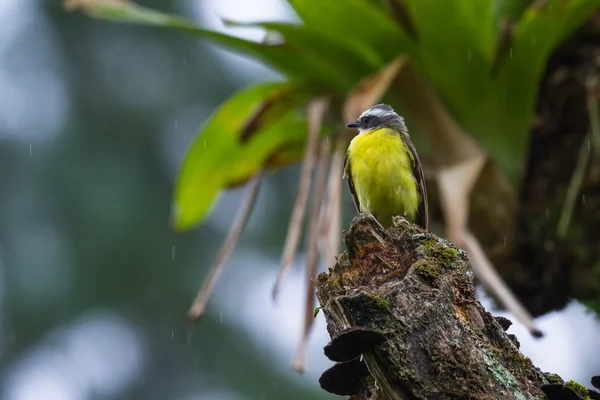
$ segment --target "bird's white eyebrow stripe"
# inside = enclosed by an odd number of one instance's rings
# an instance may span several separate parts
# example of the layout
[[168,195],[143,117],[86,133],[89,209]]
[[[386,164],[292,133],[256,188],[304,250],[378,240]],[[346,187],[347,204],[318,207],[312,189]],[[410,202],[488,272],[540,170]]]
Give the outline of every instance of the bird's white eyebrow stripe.
[[368,115],[369,116],[382,117],[390,114],[390,112],[382,109],[377,108],[375,109],[369,109],[362,113],[359,118],[361,118]]

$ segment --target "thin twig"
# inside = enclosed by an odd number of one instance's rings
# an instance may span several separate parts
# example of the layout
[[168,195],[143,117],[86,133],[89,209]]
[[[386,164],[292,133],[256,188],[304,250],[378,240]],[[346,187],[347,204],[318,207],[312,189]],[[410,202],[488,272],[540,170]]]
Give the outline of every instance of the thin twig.
[[[600,126],[600,119],[598,111],[598,103],[595,94],[593,93],[594,89],[597,85],[597,79],[595,75],[589,74],[586,80],[586,86],[587,90],[586,103],[588,111],[590,127],[590,133],[585,135],[582,142],[576,166],[571,178],[557,227],[557,235],[560,239],[565,237],[570,224],[577,196],[581,189],[585,174],[586,169],[592,155],[592,153],[589,148],[589,143],[591,139],[594,144],[594,152],[600,155],[600,149],[596,147],[600,144]],[[595,176],[593,164],[590,175]]]
[[331,158],[331,162],[327,186],[327,200],[324,204],[324,211],[323,228],[321,234],[325,264],[331,266],[335,263],[335,257],[340,253],[341,233],[342,203],[342,189],[343,161],[346,149],[347,138],[341,133],[335,139],[334,151]]
[[318,247],[317,247],[320,223],[321,209],[325,190],[328,165],[331,148],[330,140],[325,140],[321,142],[319,158],[315,180],[311,214],[309,224],[308,246],[307,253],[306,284],[304,321],[304,325],[300,341],[293,364],[293,368],[299,372],[303,372],[305,366],[306,344],[314,321],[315,287],[311,281],[317,276],[319,260]]
[[328,259],[333,259],[334,255],[331,250],[328,243],[329,227],[330,222],[329,207],[329,196],[324,197],[320,207],[319,226],[318,241],[317,241],[319,253],[321,254],[321,258],[325,263],[329,265]]
[[588,148],[588,144],[590,139],[590,135],[585,135],[580,150],[576,166],[571,178],[558,224],[557,229],[557,236],[560,238],[564,238],[568,230],[571,220],[577,197],[584,179],[585,173],[591,153]]
[[499,275],[487,257],[476,238],[472,235],[470,231],[463,232],[463,245],[472,263],[476,275],[482,282],[487,289],[493,292],[504,306],[508,310],[526,327],[533,336],[539,337],[544,335],[535,325],[533,319],[529,313],[516,298]]
[[264,172],[260,171],[248,182],[244,199],[241,207],[238,211],[235,217],[229,232],[221,248],[214,264],[209,272],[189,310],[188,315],[190,322],[196,322],[204,313],[214,287],[217,280],[223,268],[233,252],[247,222],[255,203],[262,178]]
[[592,159],[590,169],[590,180],[593,182],[600,180],[600,119],[598,111],[597,93],[598,85],[598,77],[594,74],[590,74],[586,81],[587,91],[587,98],[586,100],[591,129],[591,139],[593,150]]
[[291,216],[285,243],[280,269],[275,282],[272,293],[273,300],[276,300],[283,276],[291,266],[295,256],[299,242],[312,179],[312,173],[314,169],[316,161],[318,146],[318,140],[322,122],[327,106],[327,99],[324,98],[312,99],[308,107],[308,134],[304,157],[301,172],[298,193]]

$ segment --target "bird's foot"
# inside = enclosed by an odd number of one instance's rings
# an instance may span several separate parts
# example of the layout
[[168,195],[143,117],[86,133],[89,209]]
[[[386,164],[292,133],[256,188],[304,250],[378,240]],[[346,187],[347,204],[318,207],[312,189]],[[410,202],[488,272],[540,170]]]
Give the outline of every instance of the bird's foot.
[[397,228],[399,228],[403,230],[406,230],[411,224],[410,220],[407,218],[406,214],[404,214],[397,216],[393,217],[393,226]]
[[381,244],[385,244],[385,243],[390,241],[391,236],[387,229],[383,227],[383,226],[377,219],[373,214],[369,213],[367,214],[371,221],[371,230],[373,234],[378,240]]

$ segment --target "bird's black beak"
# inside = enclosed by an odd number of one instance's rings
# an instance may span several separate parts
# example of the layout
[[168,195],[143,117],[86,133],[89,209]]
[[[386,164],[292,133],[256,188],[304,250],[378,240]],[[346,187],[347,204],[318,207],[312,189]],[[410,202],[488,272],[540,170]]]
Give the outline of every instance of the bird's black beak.
[[359,125],[358,121],[353,121],[355,122],[352,122],[346,125],[346,127],[351,128],[358,128],[359,126]]

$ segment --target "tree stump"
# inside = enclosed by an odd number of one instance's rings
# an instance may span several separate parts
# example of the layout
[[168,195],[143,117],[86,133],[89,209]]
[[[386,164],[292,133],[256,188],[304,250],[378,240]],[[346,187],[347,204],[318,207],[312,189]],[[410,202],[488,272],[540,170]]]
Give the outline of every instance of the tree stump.
[[347,249],[329,272],[320,274],[315,282],[317,293],[332,341],[325,348],[325,354],[337,363],[322,375],[320,383],[325,390],[357,399],[545,399],[543,386],[556,383],[564,387],[557,376],[555,382],[533,365],[530,359],[520,354],[517,338],[505,333],[511,321],[501,318],[497,319],[484,309],[475,296],[472,270],[466,253],[449,242],[401,218],[396,218],[392,228],[385,230],[370,215],[358,215],[344,238]]

